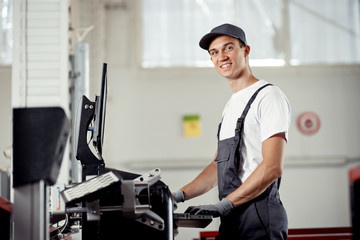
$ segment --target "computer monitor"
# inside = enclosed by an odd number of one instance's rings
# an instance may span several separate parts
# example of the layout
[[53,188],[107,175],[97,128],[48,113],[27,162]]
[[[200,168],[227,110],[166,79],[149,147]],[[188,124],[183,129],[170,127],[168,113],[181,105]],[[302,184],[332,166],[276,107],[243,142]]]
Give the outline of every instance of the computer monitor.
[[102,77],[101,84],[101,89],[100,96],[96,96],[95,101],[94,123],[93,138],[93,144],[100,158],[102,159],[102,148],[104,139],[105,121],[106,110],[107,92],[107,64],[103,63]]
[[[107,89],[107,64],[104,62],[101,83],[100,96],[95,96],[95,101],[90,101],[84,94],[81,99],[80,99],[74,126],[74,147],[76,159],[81,161],[82,169],[82,180],[86,179],[86,176],[100,174],[104,169],[105,165],[103,157],[103,148],[105,124]],[[91,149],[89,143],[93,142],[93,146]]]

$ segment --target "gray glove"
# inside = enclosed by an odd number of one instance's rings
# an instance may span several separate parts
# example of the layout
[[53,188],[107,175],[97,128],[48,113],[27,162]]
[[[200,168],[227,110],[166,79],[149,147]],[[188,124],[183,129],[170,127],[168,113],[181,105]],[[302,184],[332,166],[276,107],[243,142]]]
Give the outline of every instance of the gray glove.
[[224,198],[219,202],[217,203],[212,205],[208,205],[192,206],[188,207],[185,213],[189,213],[195,215],[211,215],[214,217],[224,216],[228,214],[233,208],[233,206],[229,199]]
[[177,203],[182,202],[184,202],[184,194],[182,190],[177,190],[177,191],[173,193],[174,198]]

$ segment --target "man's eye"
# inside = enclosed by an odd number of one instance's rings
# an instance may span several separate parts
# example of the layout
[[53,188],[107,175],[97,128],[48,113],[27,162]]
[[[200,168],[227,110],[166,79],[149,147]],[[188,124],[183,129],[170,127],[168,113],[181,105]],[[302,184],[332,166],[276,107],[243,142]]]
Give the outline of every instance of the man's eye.
[[232,46],[228,46],[227,45],[226,50],[232,50],[234,48]]
[[217,55],[218,52],[214,51],[213,51],[210,53],[212,56]]

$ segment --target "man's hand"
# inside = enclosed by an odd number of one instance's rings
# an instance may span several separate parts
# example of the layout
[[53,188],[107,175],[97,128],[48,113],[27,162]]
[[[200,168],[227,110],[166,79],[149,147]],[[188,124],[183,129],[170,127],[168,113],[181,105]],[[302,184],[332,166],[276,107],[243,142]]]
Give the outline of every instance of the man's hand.
[[233,208],[233,206],[229,199],[223,198],[221,201],[215,204],[211,205],[207,205],[191,206],[185,211],[185,213],[189,213],[195,215],[211,215],[214,217],[224,216],[228,214]]

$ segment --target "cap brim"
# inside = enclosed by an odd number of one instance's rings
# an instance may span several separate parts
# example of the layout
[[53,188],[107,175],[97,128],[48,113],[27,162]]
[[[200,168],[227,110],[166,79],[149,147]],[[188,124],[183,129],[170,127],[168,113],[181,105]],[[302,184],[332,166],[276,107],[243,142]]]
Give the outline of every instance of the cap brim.
[[202,39],[200,40],[199,45],[199,46],[205,50],[209,50],[209,47],[211,43],[216,37],[226,35],[237,39],[239,38],[235,36],[230,34],[218,33],[209,33],[205,35],[204,35]]
[[216,33],[209,33],[205,35],[204,35],[200,41],[199,44],[200,47],[206,50],[210,49],[209,48],[209,46],[214,39],[218,36],[220,36],[224,34]]

